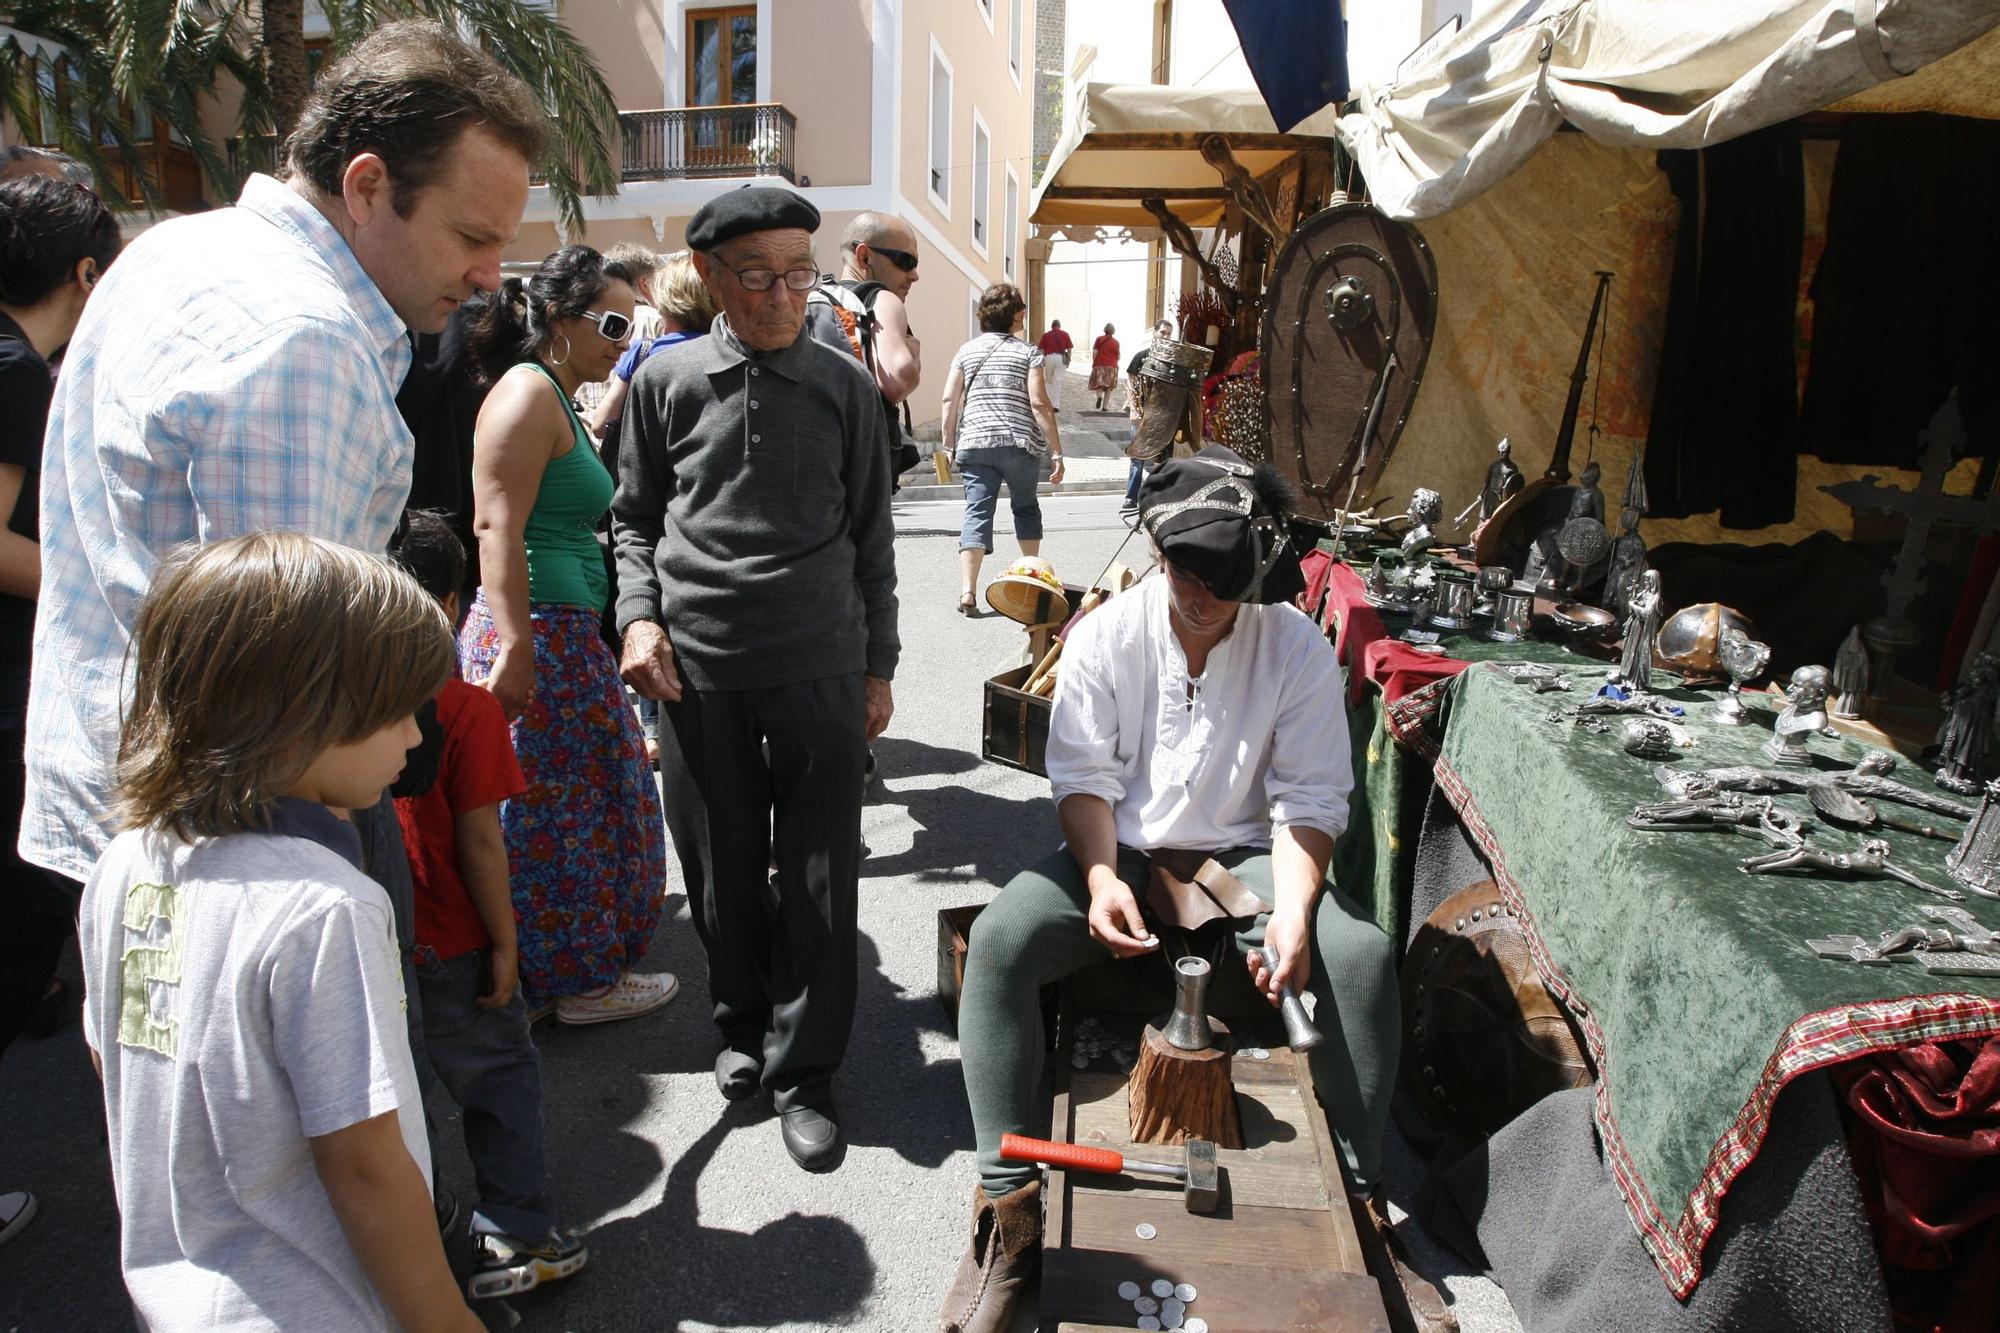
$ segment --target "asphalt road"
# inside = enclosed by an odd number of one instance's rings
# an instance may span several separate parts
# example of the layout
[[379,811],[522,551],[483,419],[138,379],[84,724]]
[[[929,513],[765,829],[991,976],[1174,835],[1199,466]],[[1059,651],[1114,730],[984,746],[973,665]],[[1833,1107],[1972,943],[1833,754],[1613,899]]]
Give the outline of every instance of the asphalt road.
[[[876,748],[882,772],[864,815],[860,995],[850,1055],[835,1087],[851,1148],[837,1173],[809,1176],[790,1163],[767,1107],[724,1104],[709,1072],[718,1045],[706,1011],[706,971],[676,868],[669,876],[669,909],[648,964],[678,973],[685,988],[676,1003],[652,1017],[594,1028],[539,1027],[551,1177],[565,1223],[584,1230],[593,1259],[576,1278],[482,1310],[492,1328],[530,1330],[929,1329],[964,1242],[972,1186],[971,1135],[954,1039],[935,997],[937,909],[987,899],[1018,869],[1059,842],[1044,780],[979,760],[981,683],[1018,653],[1025,637],[1011,621],[955,615],[957,502],[899,504],[898,556],[904,649],[891,728]],[[49,1040],[16,1042],[0,1067],[0,1189],[32,1188],[41,1200],[40,1218],[0,1251],[0,1329],[117,1332],[133,1327],[117,1264],[117,1225],[97,1083],[74,1020]],[[1089,580],[1125,537],[1115,493],[1047,498],[1045,554],[1069,582]],[[468,1200],[472,1189],[455,1116],[445,1104],[440,1180]],[[1142,565],[1142,540],[1135,537],[1124,558]],[[451,1254],[462,1273],[469,1257],[461,1240]],[[1012,541],[1002,536],[996,561],[1012,557]]]

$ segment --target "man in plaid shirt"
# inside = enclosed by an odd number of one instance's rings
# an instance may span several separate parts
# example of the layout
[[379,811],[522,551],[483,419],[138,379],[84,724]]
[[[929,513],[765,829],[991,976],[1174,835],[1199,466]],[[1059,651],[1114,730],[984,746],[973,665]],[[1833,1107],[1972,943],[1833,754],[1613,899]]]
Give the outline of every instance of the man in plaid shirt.
[[531,93],[489,59],[435,25],[405,22],[380,29],[323,76],[287,146],[287,179],[252,176],[236,206],[155,226],[131,245],[71,341],[49,420],[42,485],[43,569],[29,707],[27,792],[20,847],[24,859],[81,882],[114,832],[115,761],[133,619],[158,561],[175,547],[262,529],[292,529],[371,551],[386,550],[411,481],[412,443],[394,399],[410,363],[409,333],[438,331],[461,302],[498,284],[501,248],[516,234],[546,123]]

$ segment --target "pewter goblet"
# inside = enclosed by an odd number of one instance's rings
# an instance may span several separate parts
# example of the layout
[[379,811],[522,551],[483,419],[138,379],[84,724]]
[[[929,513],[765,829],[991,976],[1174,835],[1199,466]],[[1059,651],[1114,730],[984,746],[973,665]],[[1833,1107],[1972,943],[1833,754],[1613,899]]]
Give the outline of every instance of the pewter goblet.
[[1508,567],[1500,565],[1486,565],[1480,567],[1475,579],[1482,605],[1476,609],[1489,613],[1497,593],[1511,586],[1515,579],[1514,571]]
[[1768,665],[1772,650],[1765,644],[1752,640],[1735,627],[1726,625],[1721,629],[1719,655],[1723,666],[1730,678],[1727,695],[1715,710],[1714,719],[1718,724],[1735,726],[1744,724],[1751,714],[1740,698],[1742,686],[1760,676]]

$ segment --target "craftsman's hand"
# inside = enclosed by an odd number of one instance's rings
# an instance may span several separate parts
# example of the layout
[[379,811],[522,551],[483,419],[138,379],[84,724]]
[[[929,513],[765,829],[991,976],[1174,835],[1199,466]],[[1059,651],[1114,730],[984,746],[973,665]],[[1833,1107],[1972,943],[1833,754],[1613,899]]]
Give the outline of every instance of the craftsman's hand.
[[682,698],[683,686],[677,670],[674,651],[663,626],[656,622],[641,620],[633,622],[624,629],[620,668],[621,678],[643,698],[677,703]]
[[1090,936],[1117,957],[1130,957],[1153,952],[1160,941],[1147,930],[1134,892],[1106,865],[1092,870],[1088,885],[1091,901],[1087,919]]
[[1274,1006],[1280,1003],[1282,986],[1289,983],[1295,994],[1303,994],[1310,977],[1310,956],[1307,944],[1307,922],[1303,916],[1287,913],[1272,915],[1266,926],[1265,941],[1279,953],[1281,967],[1276,974],[1269,969],[1266,951],[1261,948],[1245,956],[1254,983]]
[[488,990],[474,1001],[477,1006],[486,1009],[496,1009],[506,1006],[514,994],[518,983],[518,948],[494,945],[488,954],[489,982]]
[[535,669],[531,647],[503,647],[496,656],[490,673],[482,684],[498,701],[506,718],[510,721],[520,717],[532,698],[535,688]]
[[867,675],[864,679],[866,696],[865,715],[865,740],[871,743],[885,732],[894,712],[892,685],[890,681]]

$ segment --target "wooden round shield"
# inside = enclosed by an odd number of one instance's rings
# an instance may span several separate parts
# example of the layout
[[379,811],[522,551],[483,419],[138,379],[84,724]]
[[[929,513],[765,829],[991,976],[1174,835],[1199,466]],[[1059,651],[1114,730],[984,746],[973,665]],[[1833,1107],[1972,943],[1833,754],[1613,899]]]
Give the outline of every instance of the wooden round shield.
[[1492,880],[1475,883],[1444,901],[1418,929],[1402,971],[1405,1083],[1431,1123],[1470,1143],[1485,1139],[1546,1094],[1594,1081],[1580,1034],[1569,1014],[1541,982],[1525,936]]
[[1411,225],[1391,219],[1365,202],[1331,206],[1302,223],[1284,243],[1264,297],[1260,339],[1262,373],[1268,398],[1271,459],[1300,491],[1300,513],[1327,519],[1347,505],[1350,494],[1365,495],[1388,460],[1406,422],[1429,354],[1437,312],[1436,262],[1421,234]]

